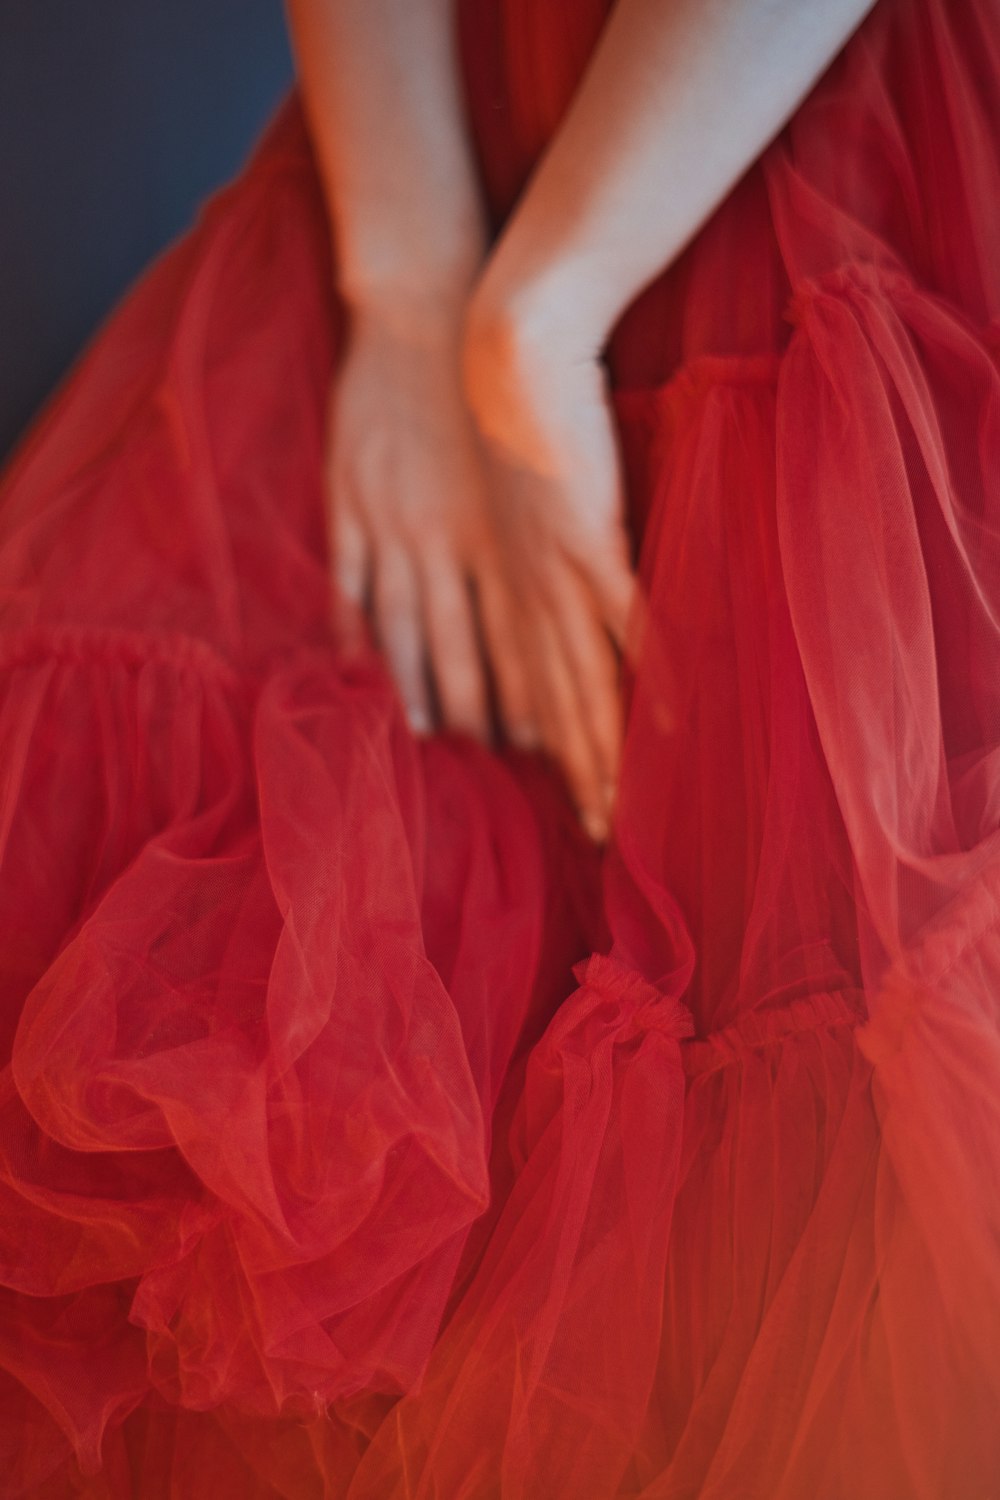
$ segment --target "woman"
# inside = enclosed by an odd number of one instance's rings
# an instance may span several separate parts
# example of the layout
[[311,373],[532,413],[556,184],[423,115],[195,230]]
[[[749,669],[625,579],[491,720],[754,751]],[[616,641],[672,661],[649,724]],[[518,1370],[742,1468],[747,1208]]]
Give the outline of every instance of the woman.
[[1000,18],[993,0],[652,2],[294,0],[289,9],[301,84],[243,173],[149,272],[104,330],[8,469],[0,503],[3,980],[8,1043],[0,1126],[0,1343],[9,1494],[38,1496],[593,1497],[985,1497],[1000,1469],[995,1413],[1000,1386],[1000,881],[999,464]]

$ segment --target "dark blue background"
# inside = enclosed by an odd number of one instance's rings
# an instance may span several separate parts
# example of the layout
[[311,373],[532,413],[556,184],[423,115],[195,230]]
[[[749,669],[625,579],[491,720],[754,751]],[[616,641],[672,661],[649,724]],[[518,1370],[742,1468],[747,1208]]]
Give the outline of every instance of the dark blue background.
[[101,319],[154,254],[190,223],[202,198],[236,171],[291,81],[292,70],[281,0],[0,0],[0,454],[5,453]]

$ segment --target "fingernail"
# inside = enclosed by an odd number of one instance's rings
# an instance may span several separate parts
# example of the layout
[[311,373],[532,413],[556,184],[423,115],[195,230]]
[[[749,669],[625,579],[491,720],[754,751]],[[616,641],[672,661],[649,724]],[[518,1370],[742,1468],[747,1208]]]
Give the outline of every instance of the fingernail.
[[454,725],[456,731],[474,740],[480,745],[489,746],[491,739],[488,726],[480,721],[470,719],[467,723],[459,722]]
[[512,725],[509,731],[510,738],[513,744],[524,750],[534,750],[540,745],[541,741],[537,726],[529,721]]
[[409,707],[406,712],[411,731],[416,735],[426,735],[431,729],[429,720],[424,710],[416,707]]
[[608,832],[608,822],[602,814],[592,809],[584,809],[581,813],[581,821],[586,831],[593,841],[600,844],[606,841]]

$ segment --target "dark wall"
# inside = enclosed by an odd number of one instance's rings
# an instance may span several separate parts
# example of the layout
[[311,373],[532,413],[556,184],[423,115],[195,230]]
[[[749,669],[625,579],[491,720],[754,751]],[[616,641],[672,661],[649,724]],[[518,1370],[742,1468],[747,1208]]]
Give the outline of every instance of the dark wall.
[[204,195],[235,172],[290,83],[292,71],[281,0],[0,0],[0,454],[5,453],[110,307],[156,252],[188,225]]

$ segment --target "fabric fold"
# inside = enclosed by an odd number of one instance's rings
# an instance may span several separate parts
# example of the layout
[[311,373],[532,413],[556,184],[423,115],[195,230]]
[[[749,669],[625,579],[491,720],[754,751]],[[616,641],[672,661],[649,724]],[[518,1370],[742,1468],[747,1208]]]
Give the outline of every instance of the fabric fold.
[[545,1493],[614,1494],[636,1443],[654,1374],[662,1307],[664,1267],[680,1155],[684,1092],[679,1043],[694,1027],[685,1007],[612,958],[596,955],[578,966],[579,989],[563,1006],[531,1056],[511,1141],[518,1175],[471,1286],[451,1316],[418,1389],[395,1406],[375,1436],[348,1491],[352,1500],[379,1497],[468,1500],[494,1493],[527,1497]]

